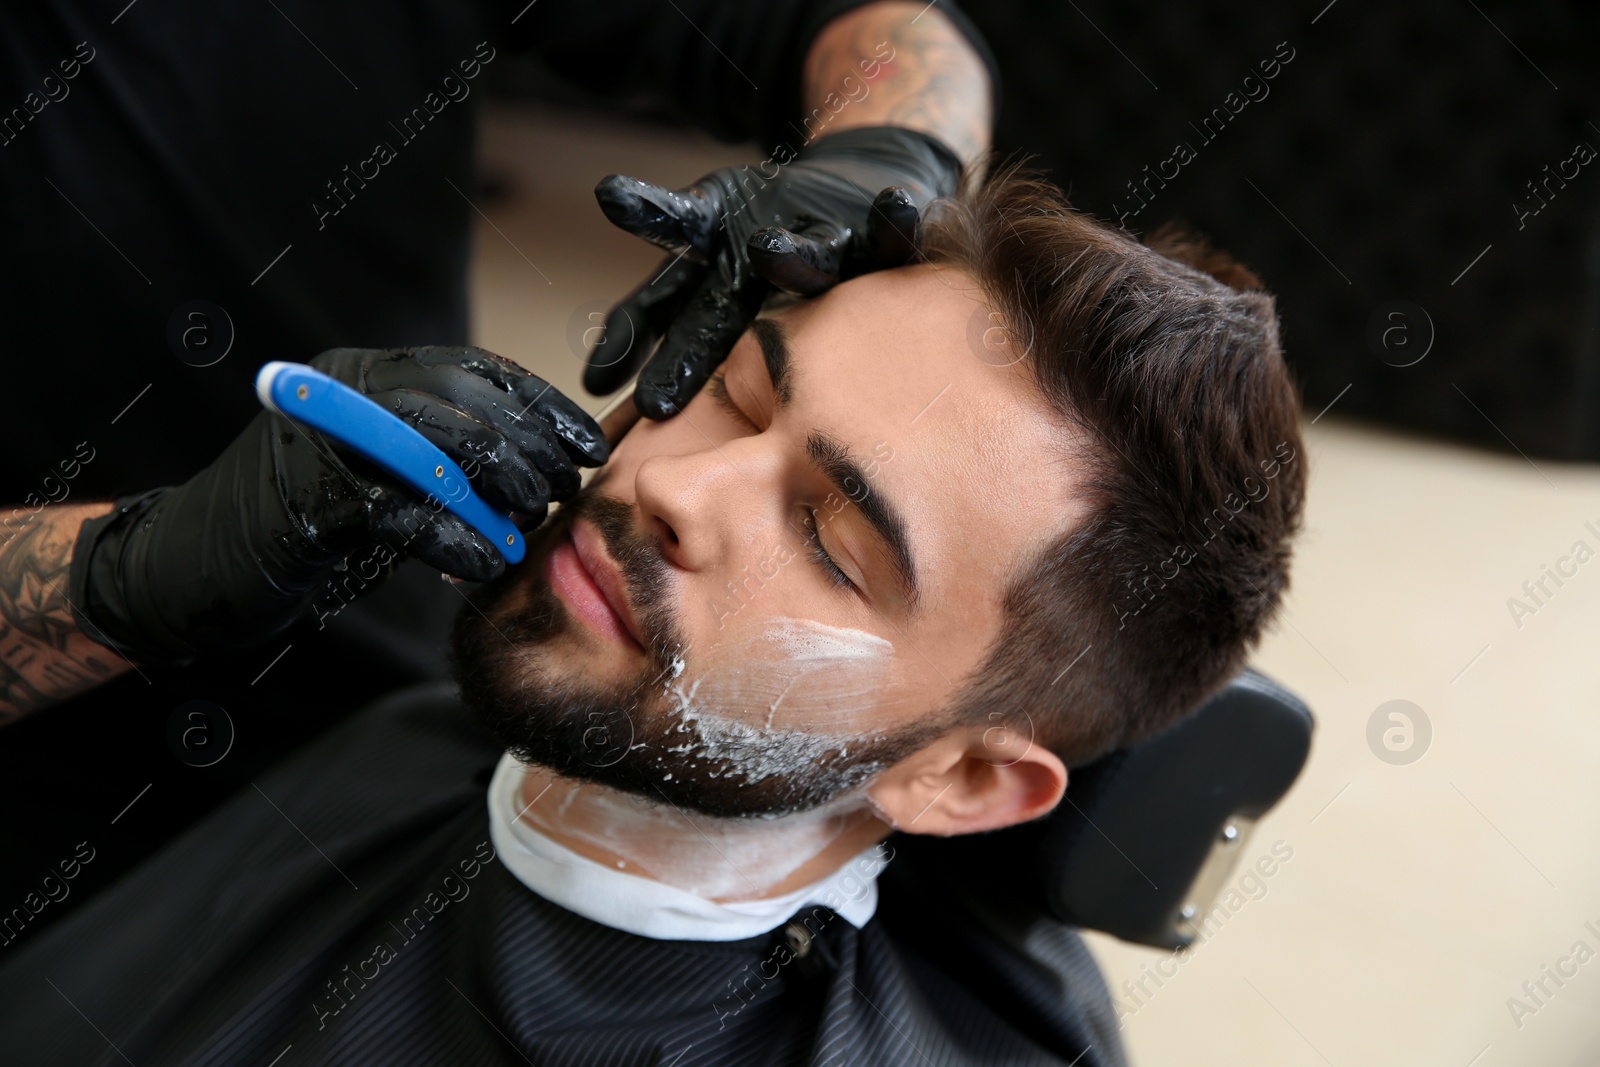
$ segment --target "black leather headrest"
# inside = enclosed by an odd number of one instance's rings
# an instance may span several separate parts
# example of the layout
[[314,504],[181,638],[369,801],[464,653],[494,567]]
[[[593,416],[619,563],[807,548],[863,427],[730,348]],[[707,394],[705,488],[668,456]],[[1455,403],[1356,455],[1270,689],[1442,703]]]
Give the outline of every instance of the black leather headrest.
[[1076,926],[1103,931],[1130,941],[1173,949],[1194,940],[1187,918],[1209,909],[1218,879],[1241,850],[1248,827],[1283,796],[1305,765],[1314,723],[1309,708],[1292,694],[1256,671],[1246,671],[1178,724],[1130,749],[1116,751],[1071,773],[1065,798],[1049,815],[1032,822],[989,833],[946,839],[899,834],[894,844],[926,875],[950,879],[997,908],[1030,908]]

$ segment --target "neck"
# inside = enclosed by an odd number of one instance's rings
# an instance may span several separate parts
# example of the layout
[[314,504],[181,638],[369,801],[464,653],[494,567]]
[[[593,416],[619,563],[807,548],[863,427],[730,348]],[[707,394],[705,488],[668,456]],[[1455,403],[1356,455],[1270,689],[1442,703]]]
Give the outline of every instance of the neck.
[[521,787],[522,820],[565,847],[589,859],[627,873],[668,884],[721,904],[785,895],[828,876],[864,850],[887,837],[891,829],[874,815],[864,796],[848,795],[815,810],[774,818],[721,818],[688,812],[664,802],[557,775],[537,767],[526,767]]

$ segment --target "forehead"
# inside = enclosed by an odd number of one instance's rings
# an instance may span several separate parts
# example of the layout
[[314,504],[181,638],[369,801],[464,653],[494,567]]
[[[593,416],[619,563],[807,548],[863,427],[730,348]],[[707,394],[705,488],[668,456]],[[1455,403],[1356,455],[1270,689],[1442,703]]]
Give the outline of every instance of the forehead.
[[[802,437],[813,429],[825,429],[862,457],[891,457],[877,466],[870,489],[884,494],[903,514],[930,616],[954,606],[971,634],[982,617],[996,622],[1003,586],[1021,560],[1058,536],[1075,514],[1072,433],[1033,386],[1027,357],[1017,345],[1008,345],[976,281],[957,269],[920,265],[870,274],[839,285],[827,294],[774,312],[789,337],[791,405],[773,420],[771,428]],[[728,386],[737,395],[747,389],[771,403],[765,367],[757,340],[747,333],[729,359]]]

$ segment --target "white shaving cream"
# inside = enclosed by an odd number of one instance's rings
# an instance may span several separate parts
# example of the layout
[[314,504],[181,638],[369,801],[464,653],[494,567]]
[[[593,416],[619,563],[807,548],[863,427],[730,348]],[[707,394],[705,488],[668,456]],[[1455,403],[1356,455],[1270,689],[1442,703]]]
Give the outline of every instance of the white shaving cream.
[[[862,716],[877,709],[893,658],[893,644],[877,635],[803,619],[777,618],[725,652],[726,665],[696,676],[680,653],[662,677],[662,691],[682,741],[671,750],[721,764],[743,783],[802,773],[823,759],[848,755],[852,747],[876,736],[874,729],[863,729]],[[814,810],[772,818],[724,819],[689,813],[603,787],[558,781],[568,792],[556,802],[531,806],[523,818],[609,859],[613,866],[717,900],[752,899],[783,882],[861,822],[867,809],[864,790],[857,788]]]
[[725,664],[684,686],[683,658],[676,659],[663,691],[678,713],[713,739],[720,730],[733,729],[723,740],[743,739],[761,733],[802,731],[821,741],[865,735],[861,728],[862,715],[881,703],[886,676],[893,663],[893,645],[885,639],[860,630],[835,627],[812,620],[779,617],[741,641],[720,657]]

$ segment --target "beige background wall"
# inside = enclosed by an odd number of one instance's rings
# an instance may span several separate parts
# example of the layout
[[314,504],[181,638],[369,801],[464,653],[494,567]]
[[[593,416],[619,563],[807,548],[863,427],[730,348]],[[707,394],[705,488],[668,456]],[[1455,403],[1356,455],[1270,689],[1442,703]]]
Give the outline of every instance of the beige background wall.
[[[1260,824],[1244,852],[1247,863],[1280,841],[1293,853],[1185,960],[1090,935],[1108,982],[1126,1008],[1123,1036],[1137,1064],[1415,1065],[1588,1065],[1600,1062],[1600,956],[1573,958],[1576,942],[1600,955],[1600,725],[1593,711],[1600,688],[1600,555],[1589,561],[1518,627],[1506,602],[1582,540],[1600,554],[1600,483],[1600,470],[1477,452],[1344,422],[1335,406],[1308,428],[1309,513],[1286,611],[1254,661],[1306,699],[1319,720],[1309,764],[1287,799]],[[482,152],[487,173],[509,179],[514,194],[479,220],[472,274],[475,342],[529,366],[594,411],[603,401],[584,395],[568,334],[648,275],[661,256],[606,224],[592,198],[593,183],[614,171],[671,184],[684,184],[716,166],[756,158],[746,151],[693,137],[519,109],[498,109],[489,115]],[[1421,707],[1433,730],[1425,755],[1406,766],[1386,764],[1368,747],[1367,722],[1379,705],[1399,698]],[[1521,988],[1547,965],[1577,972],[1534,1002]],[[1511,996],[1534,1010],[1513,1021]],[[1145,992],[1129,995],[1122,984],[1143,977]]]

